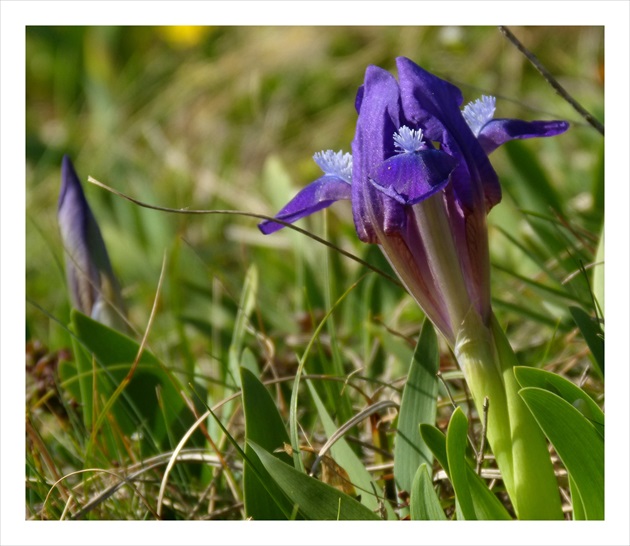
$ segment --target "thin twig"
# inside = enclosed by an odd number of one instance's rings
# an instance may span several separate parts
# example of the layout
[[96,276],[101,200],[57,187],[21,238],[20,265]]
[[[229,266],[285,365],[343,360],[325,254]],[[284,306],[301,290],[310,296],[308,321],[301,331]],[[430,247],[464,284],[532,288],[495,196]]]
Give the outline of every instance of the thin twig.
[[457,409],[457,405],[452,395],[449,387],[447,383],[443,377],[442,372],[438,370],[435,374],[442,383],[446,391],[450,401],[453,408],[453,409]]
[[482,465],[484,460],[484,456],[486,441],[486,436],[488,420],[489,406],[489,398],[486,396],[483,403],[483,419],[481,435],[480,446],[477,454],[476,467],[476,473],[480,475]]
[[317,242],[335,250],[341,254],[351,259],[378,274],[399,287],[403,288],[402,283],[394,277],[349,252],[326,240],[297,226],[276,218],[261,214],[244,211],[234,210],[205,210],[181,208],[179,209],[157,206],[146,203],[125,194],[101,182],[88,175],[88,182],[100,187],[143,208],[164,212],[178,214],[205,215],[217,214],[243,216],[265,220],[270,220],[284,226],[310,238]]
[[547,69],[542,64],[537,57],[522,44],[506,26],[498,26],[501,32],[532,64],[536,69],[561,97],[565,100],[592,126],[604,136],[604,125],[600,122],[570,95]]

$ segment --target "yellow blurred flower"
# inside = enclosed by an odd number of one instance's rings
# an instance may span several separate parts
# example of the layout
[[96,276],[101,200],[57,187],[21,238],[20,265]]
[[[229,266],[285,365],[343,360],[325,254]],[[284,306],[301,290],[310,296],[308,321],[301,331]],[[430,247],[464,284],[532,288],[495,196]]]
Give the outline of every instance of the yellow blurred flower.
[[158,27],[158,32],[172,47],[183,49],[193,47],[202,42],[206,35],[212,31],[214,27],[208,26],[164,26],[162,27]]

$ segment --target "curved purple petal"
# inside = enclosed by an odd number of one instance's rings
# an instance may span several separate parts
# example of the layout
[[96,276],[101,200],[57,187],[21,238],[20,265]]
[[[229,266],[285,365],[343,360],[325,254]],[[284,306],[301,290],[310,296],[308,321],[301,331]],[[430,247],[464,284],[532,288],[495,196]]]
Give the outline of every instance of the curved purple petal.
[[401,207],[396,202],[388,203],[389,198],[373,188],[369,181],[369,175],[387,158],[395,153],[393,136],[400,127],[400,98],[398,85],[394,77],[388,72],[376,66],[370,66],[366,69],[364,84],[357,96],[357,105],[359,113],[355,135],[352,145],[353,168],[352,181],[352,207],[356,231],[362,242],[377,243],[384,222],[391,230],[397,225],[403,226],[406,221],[404,211],[396,209]]
[[497,176],[484,151],[464,119],[460,107],[463,99],[460,90],[455,86],[423,69],[407,58],[399,57],[397,63],[400,81],[402,107],[407,118],[422,128],[426,139],[440,142],[445,152],[464,160],[459,162],[452,180],[456,196],[461,206],[466,210],[489,209],[501,200],[501,190]]
[[[302,218],[327,207],[336,201],[341,200],[349,200],[351,197],[351,185],[341,178],[335,176],[325,175],[301,190],[275,217],[288,223],[292,223]],[[266,220],[257,225],[263,234],[269,234],[282,229],[284,225],[270,220]]]
[[486,154],[489,154],[504,143],[516,139],[522,139],[553,136],[563,133],[569,128],[569,123],[565,121],[526,121],[515,119],[493,119],[484,125],[478,136],[478,140]]
[[456,166],[455,160],[444,152],[430,149],[412,153],[404,153],[396,155],[388,159],[379,166],[370,178],[370,182],[380,191],[403,205],[413,205],[429,197],[444,188],[448,182],[450,174]]
[[423,69],[410,60],[404,57],[397,57],[396,62],[399,75],[402,107],[406,117],[412,122],[421,126],[426,139],[447,143],[451,140],[451,132],[455,137],[462,122],[465,124],[459,108],[463,101],[461,91],[455,86]]

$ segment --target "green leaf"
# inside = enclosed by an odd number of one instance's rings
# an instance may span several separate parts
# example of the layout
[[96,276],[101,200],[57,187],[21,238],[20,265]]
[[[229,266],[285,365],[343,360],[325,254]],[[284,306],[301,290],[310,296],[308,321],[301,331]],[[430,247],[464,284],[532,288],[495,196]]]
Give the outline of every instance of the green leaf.
[[426,424],[421,424],[419,428],[421,437],[447,474],[449,474],[449,469],[448,458],[446,448],[446,437],[439,429],[432,425]]
[[479,475],[475,473],[473,468],[467,465],[467,476],[476,515],[479,520],[511,520],[512,518],[504,506]]
[[419,424],[423,423],[434,424],[436,416],[438,385],[437,372],[439,368],[439,355],[437,337],[431,322],[425,320],[411,363],[400,406],[394,450],[394,475],[400,490],[410,491],[411,486],[419,466],[424,462],[431,468],[433,463],[433,458],[431,450],[423,441],[419,431]]
[[260,369],[256,357],[252,351],[247,347],[244,348],[241,354],[241,366],[247,369],[256,376],[260,376]]
[[569,474],[569,485],[571,497],[571,501],[573,510],[573,520],[578,521],[582,521],[587,519],[582,501],[577,487],[573,479]]
[[313,520],[379,520],[378,516],[356,500],[342,492],[299,471],[275,457],[254,442],[249,442],[250,445],[275,482],[291,500],[305,518]]
[[[249,442],[253,441],[268,451],[273,453],[277,448],[282,448],[285,443],[289,444],[289,437],[286,431],[283,421],[269,392],[254,374],[242,366],[240,370],[242,389],[242,398],[245,421],[245,434],[246,442],[245,453],[249,460],[258,462]],[[268,473],[259,462],[257,466],[258,474],[246,460],[244,464],[243,489],[246,515],[256,520],[271,520],[284,519],[292,510],[292,504],[269,477]],[[274,455],[279,459],[287,463],[291,463],[291,457],[283,451]],[[272,494],[267,491],[270,486],[279,489]],[[260,480],[259,475],[264,476],[264,481]],[[275,500],[280,499],[281,507]]]
[[410,498],[410,512],[412,520],[447,520],[438,497],[434,489],[430,474],[426,463],[422,463],[417,471],[412,484]]
[[[472,467],[464,461],[466,472],[467,485],[473,502],[476,519],[489,520],[511,520],[512,518],[500,501],[488,487],[481,477],[477,475]],[[436,458],[449,477],[451,478],[450,470],[451,462],[448,458],[447,453],[447,440],[444,434],[435,427],[430,425],[420,425],[420,430],[422,437],[426,443],[431,449]],[[462,428],[461,417],[458,417],[460,429]],[[459,498],[457,503],[459,506]]]
[[[154,355],[144,349],[132,379],[116,400],[112,400],[111,412],[123,432],[128,435],[142,428],[158,444],[164,443],[169,432],[176,437],[185,432],[194,420],[180,393],[182,387],[178,378],[167,370]],[[139,344],[130,338],[74,310],[71,315],[71,328],[76,337],[75,347],[76,369],[86,427],[90,430],[99,417],[101,421],[106,417],[100,402],[109,398],[125,378],[138,354]],[[167,412],[162,412],[161,407],[169,408]],[[99,406],[94,406],[94,395]],[[96,364],[93,371],[92,356]],[[73,380],[70,376],[65,381]]]
[[571,306],[569,308],[572,316],[576,324],[580,330],[593,356],[595,364],[595,369],[602,378],[604,377],[604,339],[602,330],[598,319],[590,316],[582,309],[578,307]]
[[454,489],[459,508],[458,512],[460,519],[471,520],[477,519],[468,482],[466,469],[468,466],[466,459],[466,450],[468,443],[467,433],[468,429],[468,421],[462,410],[458,407],[451,416],[446,436],[446,447],[448,460],[449,476]]
[[537,368],[522,366],[516,366],[514,369],[515,376],[521,387],[535,387],[547,390],[561,397],[581,412],[595,427],[603,439],[604,436],[604,423],[605,417],[603,412],[594,400],[582,389],[567,379],[557,374]]
[[[354,452],[345,439],[341,437],[331,448],[332,456],[336,463],[346,471],[353,485],[357,488],[357,492],[361,497],[361,503],[371,510],[375,511],[380,508],[379,504],[379,500],[374,494],[374,490],[379,491],[375,487],[371,476],[364,466],[360,459]],[[338,428],[326,410],[323,403],[310,379],[307,383],[309,390],[314,401],[325,432],[328,437],[332,436]],[[385,509],[388,515],[388,519],[396,519],[390,504],[386,502]]]
[[532,387],[528,387],[518,391],[538,422],[541,428],[554,447],[574,482],[579,494],[586,518],[590,520],[602,520],[604,516],[604,440],[595,427],[579,410],[558,395],[543,389]]

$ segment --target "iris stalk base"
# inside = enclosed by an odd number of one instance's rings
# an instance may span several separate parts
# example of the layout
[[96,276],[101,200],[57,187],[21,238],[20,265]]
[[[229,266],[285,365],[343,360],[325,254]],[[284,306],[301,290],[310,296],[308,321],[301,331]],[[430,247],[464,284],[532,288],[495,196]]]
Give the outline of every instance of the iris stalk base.
[[463,372],[477,409],[481,413],[485,396],[489,398],[487,437],[502,475],[503,481],[519,520],[540,520],[563,519],[563,515],[558,487],[546,441],[534,418],[518,394],[518,386],[512,369],[518,362],[498,322],[493,316],[490,327],[486,327],[476,313],[470,310],[458,334],[454,349],[455,355]]

